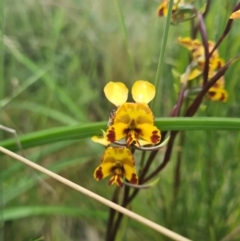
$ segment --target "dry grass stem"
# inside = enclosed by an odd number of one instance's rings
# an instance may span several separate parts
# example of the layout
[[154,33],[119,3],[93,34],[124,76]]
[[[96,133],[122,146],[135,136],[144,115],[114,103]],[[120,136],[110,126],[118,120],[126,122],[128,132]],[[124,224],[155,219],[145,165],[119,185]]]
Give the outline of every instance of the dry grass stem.
[[32,162],[27,159],[8,150],[2,147],[0,147],[0,151],[5,154],[41,172],[68,186],[90,197],[119,212],[147,226],[168,237],[176,241],[190,241],[190,240],[159,225],[139,215],[120,206],[84,188],[66,179],[61,176],[50,171],[43,167]]

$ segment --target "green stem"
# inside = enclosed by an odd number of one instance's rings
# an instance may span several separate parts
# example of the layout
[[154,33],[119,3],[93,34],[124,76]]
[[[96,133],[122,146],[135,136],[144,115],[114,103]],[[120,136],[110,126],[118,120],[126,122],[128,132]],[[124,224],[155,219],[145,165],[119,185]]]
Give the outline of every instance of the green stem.
[[[4,13],[5,1],[3,0],[1,1],[0,2],[0,100],[4,98],[4,38]],[[0,201],[0,240],[3,240],[4,238],[4,223],[2,218],[3,216],[2,209],[3,211],[3,197],[1,194]],[[3,172],[1,171],[0,172],[0,192],[2,195],[3,187],[3,175],[2,177]],[[4,169],[3,158],[0,161],[0,170],[5,170]],[[2,134],[0,134],[0,138],[2,138]]]
[[136,78],[136,74],[134,65],[133,56],[130,48],[128,39],[127,35],[126,26],[125,28],[124,18],[122,12],[121,6],[120,5],[119,0],[115,0],[116,7],[118,14],[121,27],[122,32],[123,34],[124,40],[126,47],[129,58],[130,65],[132,69],[132,73],[134,78]]
[[[106,122],[98,122],[96,123],[81,124],[79,125],[54,128],[27,134],[20,136],[19,139],[22,145],[23,149],[34,147],[59,141],[68,140],[84,139],[89,138],[94,135],[101,134],[101,129],[106,129]],[[203,131],[210,130],[225,130],[232,131],[230,130],[239,131],[240,129],[240,118],[223,118],[213,117],[211,118],[207,117],[197,118],[187,117],[189,118],[181,117],[176,117],[172,118],[156,118],[155,125],[162,131],[188,131],[199,130]],[[14,151],[19,150],[17,146],[14,139],[4,141],[0,142],[0,146],[2,146],[6,148]]]
[[[172,12],[173,11],[168,11],[168,14],[167,14],[165,26],[164,25],[163,37],[160,49],[159,57],[157,71],[154,85],[155,85],[158,94],[159,93],[161,92],[158,90],[162,89],[163,83],[162,79],[160,79],[161,73],[163,66],[164,55],[165,53],[167,41],[169,29]],[[151,107],[154,111],[155,104],[156,104],[157,96],[154,99],[151,104]],[[168,9],[172,9],[174,0],[170,0],[169,2]]]
[[5,1],[3,0],[1,1],[0,2],[0,100],[4,98],[4,11]]

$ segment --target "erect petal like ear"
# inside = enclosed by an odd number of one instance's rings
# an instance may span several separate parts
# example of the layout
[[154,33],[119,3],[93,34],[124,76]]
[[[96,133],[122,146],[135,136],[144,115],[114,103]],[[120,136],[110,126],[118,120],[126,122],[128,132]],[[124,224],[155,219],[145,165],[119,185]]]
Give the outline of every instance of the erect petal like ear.
[[147,81],[141,80],[139,80],[135,82],[132,88],[132,96],[135,101],[135,102],[139,103],[143,103],[147,104],[154,98],[156,90],[155,91],[155,86],[150,83]]
[[232,19],[240,19],[240,10],[233,12],[229,18]]
[[104,88],[104,92],[107,99],[116,106],[119,106],[126,102],[128,97],[128,90],[126,86],[123,83],[119,82],[114,82],[110,81]]

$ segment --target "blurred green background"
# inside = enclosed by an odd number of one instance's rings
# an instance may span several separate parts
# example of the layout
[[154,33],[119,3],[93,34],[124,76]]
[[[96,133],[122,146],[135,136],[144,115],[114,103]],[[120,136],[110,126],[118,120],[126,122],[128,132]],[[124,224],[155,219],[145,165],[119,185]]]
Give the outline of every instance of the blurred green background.
[[[157,18],[156,11],[160,1],[140,0],[123,1],[95,0],[4,0],[2,4],[3,61],[0,84],[0,121],[2,125],[15,129],[19,135],[56,127],[96,121],[106,121],[113,107],[106,99],[102,90],[107,81],[123,81],[130,89],[134,80],[141,79],[154,83],[165,19]],[[175,145],[170,163],[161,173],[159,183],[150,189],[142,190],[129,208],[134,211],[193,240],[215,241],[220,240],[240,225],[240,181],[240,136],[238,132],[214,131],[186,131],[184,146]],[[2,239],[8,241],[30,241],[43,240],[50,241],[103,240],[107,223],[108,208],[6,156],[0,156],[3,182],[2,187],[2,203],[4,207]],[[93,170],[99,164],[104,148],[88,140],[59,142],[30,149],[24,151],[27,158],[105,197],[110,199],[115,188],[107,185],[107,179],[97,183],[93,178]],[[160,97],[153,111],[156,117],[167,117],[177,98],[174,86],[179,86],[179,80],[174,79],[171,70],[175,67],[181,74],[185,69],[189,60],[188,52],[177,43],[177,36],[190,36],[190,24],[188,22],[175,26],[171,26],[161,76],[163,83],[157,91]],[[229,98],[227,103],[205,101],[203,106],[197,115],[211,117],[240,117],[240,85],[239,76],[240,62],[231,66],[225,77]],[[216,41],[221,35],[233,7],[238,2],[231,0],[213,1],[205,22],[209,39]],[[132,220],[125,218],[120,228],[117,240],[168,240],[167,238]],[[235,21],[229,34],[219,48],[220,54],[226,61],[238,54],[240,49],[240,21]],[[177,152],[182,152],[181,180],[178,198],[174,200],[173,185],[174,172]],[[13,137],[10,133],[0,130],[0,136],[2,140]],[[162,160],[163,152],[155,159],[156,167]],[[126,31],[126,39],[120,17],[121,11]],[[240,241],[239,234],[229,240]],[[199,8],[205,1],[195,1]]]

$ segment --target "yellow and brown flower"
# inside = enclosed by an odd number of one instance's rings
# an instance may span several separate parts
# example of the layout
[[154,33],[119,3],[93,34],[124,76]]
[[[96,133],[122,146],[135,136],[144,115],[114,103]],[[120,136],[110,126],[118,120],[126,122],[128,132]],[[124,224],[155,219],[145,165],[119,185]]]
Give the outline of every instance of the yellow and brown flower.
[[108,128],[106,132],[106,140],[111,143],[118,141],[124,138],[126,139],[126,146],[130,146],[132,144],[136,144],[141,147],[141,141],[143,140],[145,144],[156,144],[160,142],[161,136],[160,132],[156,126],[154,126],[154,116],[148,104],[155,96],[155,87],[147,81],[140,80],[135,82],[132,88],[132,96],[136,103],[132,102],[128,102],[124,103],[126,99],[127,88],[121,83],[117,82],[110,82],[105,86],[104,91],[106,96],[109,101],[116,105],[120,105],[117,109],[112,117],[111,124]]
[[[217,81],[208,91],[207,97],[211,100],[213,101],[217,101],[226,102],[228,98],[228,93],[225,88],[225,80],[223,75],[221,78],[217,80]],[[210,72],[209,74],[209,78],[210,78],[217,73],[214,72]]]
[[110,142],[114,142],[126,138],[126,146],[130,146],[132,143],[137,144],[140,146],[139,139],[145,140],[150,144],[156,144],[160,142],[161,137],[160,132],[156,126],[154,126],[154,118],[153,114],[151,110],[147,104],[139,103],[125,103],[119,107],[116,111],[113,124],[109,127],[106,133],[107,140]]
[[138,179],[135,168],[135,161],[133,156],[131,152],[128,148],[118,147],[108,147],[105,151],[102,158],[101,163],[95,170],[94,173],[94,177],[96,180],[100,180],[110,175],[112,175],[111,179],[110,177],[109,185],[116,184],[119,186],[123,186],[123,178],[125,177],[130,183],[134,184],[138,184]]
[[211,87],[208,91],[208,94],[207,95],[209,99],[213,101],[217,101],[226,102],[227,98],[228,98],[228,94],[227,92],[224,88],[220,87],[213,87],[215,86]]
[[[159,6],[157,10],[157,13],[159,17],[163,17],[167,16],[168,12],[169,4],[169,0],[162,0],[162,2]],[[175,12],[179,9],[179,5],[183,5],[184,4],[184,0],[174,0],[172,11],[172,14],[177,13]]]
[[[190,51],[192,52],[192,58],[195,63],[196,63],[196,67],[191,70],[188,76],[188,80],[192,80],[196,78],[201,75],[204,67],[205,61],[204,48],[202,44],[199,40],[188,38],[190,37],[182,38],[181,37],[177,39],[179,43]],[[219,54],[217,50],[215,50],[211,56],[209,60],[209,67],[210,71],[216,71],[220,69],[224,64],[224,59],[220,58]],[[215,44],[213,41],[208,41],[208,51],[211,52]],[[185,74],[184,73],[181,77],[181,81],[182,83],[185,77]]]
[[[174,0],[173,5],[171,12],[171,23],[175,24],[191,19],[196,15],[194,9],[194,8],[192,5],[192,1],[190,0],[185,2],[185,0]],[[169,9],[169,0],[162,0],[161,4],[158,6],[157,11],[157,15],[160,17],[166,17],[168,13]]]

